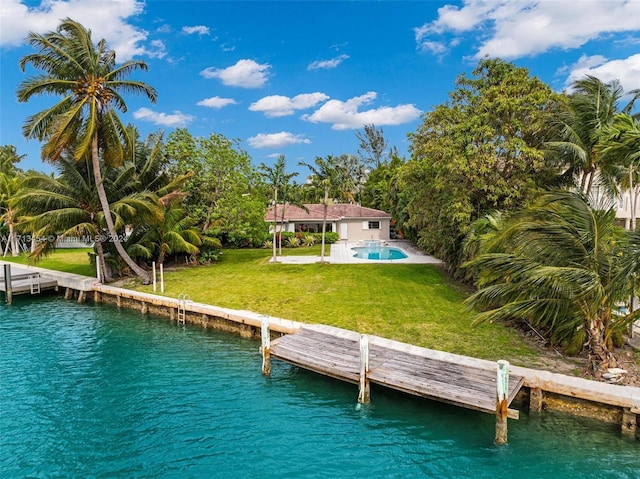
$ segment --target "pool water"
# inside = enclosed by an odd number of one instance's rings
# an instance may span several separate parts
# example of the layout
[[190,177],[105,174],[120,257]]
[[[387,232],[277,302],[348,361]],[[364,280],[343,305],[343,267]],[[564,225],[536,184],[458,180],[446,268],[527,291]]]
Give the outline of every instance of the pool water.
[[352,249],[355,251],[354,257],[356,258],[372,260],[393,260],[404,259],[408,257],[401,249],[385,246],[380,246],[370,247],[367,246],[363,247],[356,247]]
[[293,478],[595,478],[639,478],[640,442],[624,437],[617,426],[552,412],[533,415],[521,414],[521,420],[509,422],[509,445],[501,447],[493,445],[494,418],[490,415],[433,402],[373,387],[371,406],[357,405],[357,387],[273,361],[271,378],[262,377],[258,342],[195,327],[183,327],[164,319],[103,305],[83,305],[57,298],[15,298],[13,306],[0,305],[0,469],[2,478],[241,478],[264,477]]

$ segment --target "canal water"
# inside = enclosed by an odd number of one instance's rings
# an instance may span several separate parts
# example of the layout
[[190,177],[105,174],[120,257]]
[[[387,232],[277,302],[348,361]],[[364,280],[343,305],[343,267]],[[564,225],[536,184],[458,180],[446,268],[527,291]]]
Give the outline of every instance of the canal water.
[[178,326],[168,320],[104,305],[82,305],[56,298],[17,298],[12,306],[0,305],[0,472],[2,478],[398,478],[640,478],[640,442],[621,436],[620,427],[548,411],[509,422],[509,445],[500,448],[493,444],[494,417],[373,387],[371,406],[357,406],[357,388],[274,361],[271,379],[262,377],[258,342],[195,327]]

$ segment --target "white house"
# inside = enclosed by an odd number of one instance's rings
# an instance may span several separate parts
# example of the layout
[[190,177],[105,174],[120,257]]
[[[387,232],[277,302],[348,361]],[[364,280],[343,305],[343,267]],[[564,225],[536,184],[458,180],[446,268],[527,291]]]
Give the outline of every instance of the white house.
[[[336,204],[327,206],[327,220],[326,231],[337,232],[341,240],[358,241],[368,239],[375,239],[386,240],[390,239],[391,229],[391,215],[383,211],[352,204]],[[276,206],[277,224],[277,230],[288,232],[321,232],[324,212],[324,204],[305,204],[306,210],[290,204],[284,205],[280,204]],[[265,217],[265,221],[274,224],[274,206],[268,208]]]

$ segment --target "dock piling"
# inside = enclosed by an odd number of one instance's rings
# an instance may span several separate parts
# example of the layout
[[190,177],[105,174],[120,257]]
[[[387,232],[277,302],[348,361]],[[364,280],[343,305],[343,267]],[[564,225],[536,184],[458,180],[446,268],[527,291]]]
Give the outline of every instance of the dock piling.
[[270,331],[269,327],[270,323],[269,316],[265,315],[261,319],[261,350],[263,359],[262,366],[262,374],[266,376],[270,376],[271,372],[270,347]]
[[370,403],[370,382],[368,377],[369,369],[369,347],[368,336],[364,334],[360,336],[360,361],[359,384],[359,390],[358,403]]
[[5,296],[5,300],[7,304],[12,304],[12,285],[11,268],[11,264],[4,264],[4,276]]
[[509,380],[509,362],[504,360],[499,360],[497,363],[497,377],[496,386],[497,390],[496,401],[496,426],[495,445],[503,445],[507,443],[507,426],[508,404]]

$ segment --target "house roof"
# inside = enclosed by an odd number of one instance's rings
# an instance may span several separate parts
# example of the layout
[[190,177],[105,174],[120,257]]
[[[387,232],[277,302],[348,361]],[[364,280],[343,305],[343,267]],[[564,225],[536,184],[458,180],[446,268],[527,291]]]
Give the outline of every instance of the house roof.
[[[391,219],[391,215],[383,211],[352,204],[335,204],[327,206],[327,220],[331,221],[335,221],[343,219]],[[324,214],[324,205],[320,204],[306,204],[304,205],[308,210],[287,203],[284,209],[284,221],[322,221]],[[266,212],[265,217],[265,221],[272,222],[274,214],[273,207],[269,207]],[[277,205],[277,211],[278,221],[281,221],[283,205]]]

